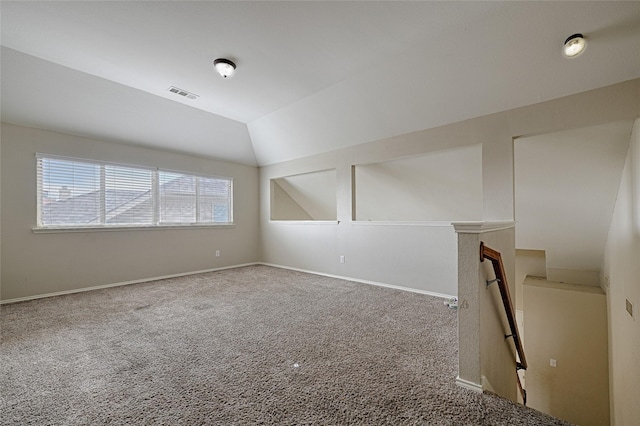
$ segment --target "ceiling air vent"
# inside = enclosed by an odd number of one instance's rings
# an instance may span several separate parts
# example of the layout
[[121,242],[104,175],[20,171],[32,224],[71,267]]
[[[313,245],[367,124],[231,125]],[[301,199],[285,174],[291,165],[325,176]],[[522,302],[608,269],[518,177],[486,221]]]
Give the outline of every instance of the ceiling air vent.
[[167,90],[175,94],[185,97],[189,99],[196,99],[200,96],[182,89],[178,88],[174,86],[172,86]]

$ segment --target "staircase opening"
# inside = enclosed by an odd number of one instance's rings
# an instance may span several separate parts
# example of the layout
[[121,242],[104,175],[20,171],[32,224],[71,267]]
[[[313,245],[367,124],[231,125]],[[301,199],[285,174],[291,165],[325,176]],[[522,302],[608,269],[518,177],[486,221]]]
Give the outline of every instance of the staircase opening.
[[[606,295],[601,289],[605,244],[628,146],[633,121],[621,121],[584,128],[514,139],[514,182],[516,234],[516,313],[530,361],[525,377],[530,406],[574,423],[585,424],[609,424],[608,360],[599,358],[597,369],[607,372],[603,380],[600,374],[583,372],[587,367],[577,368],[581,361],[600,357],[580,337],[597,335],[604,328],[604,351],[607,351]],[[591,389],[591,394],[576,398],[584,389]],[[571,392],[564,388],[568,384],[574,388]]]

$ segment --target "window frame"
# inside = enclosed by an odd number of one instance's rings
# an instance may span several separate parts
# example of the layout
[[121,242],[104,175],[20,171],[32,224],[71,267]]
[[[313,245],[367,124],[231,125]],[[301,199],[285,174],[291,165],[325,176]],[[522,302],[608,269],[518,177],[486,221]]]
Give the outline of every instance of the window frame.
[[[232,177],[189,172],[184,171],[139,165],[41,153],[36,153],[36,226],[31,230],[36,233],[78,232],[167,229],[179,229],[235,227],[234,218],[234,181]],[[42,224],[42,193],[44,186],[42,168],[42,159],[73,162],[96,166],[100,166],[100,175],[104,176],[106,166],[125,167],[130,169],[151,172],[151,187],[150,192],[152,207],[152,220],[150,224],[142,223],[118,223],[112,224],[106,223],[105,203],[100,203],[100,224]],[[162,173],[180,174],[194,179],[196,201],[194,205],[196,222],[160,222],[161,215],[160,186],[160,177]],[[200,221],[200,186],[201,179],[212,179],[225,181],[228,186],[228,196],[224,198],[224,203],[228,205],[228,222]],[[106,186],[105,179],[100,178],[100,197],[104,202]],[[214,220],[215,216],[212,211],[211,219]]]

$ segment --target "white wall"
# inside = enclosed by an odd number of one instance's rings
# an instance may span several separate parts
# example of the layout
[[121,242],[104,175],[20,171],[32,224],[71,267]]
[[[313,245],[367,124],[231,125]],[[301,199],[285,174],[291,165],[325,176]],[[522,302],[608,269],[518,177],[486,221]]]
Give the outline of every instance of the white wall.
[[540,250],[526,250],[516,249],[515,268],[515,286],[516,294],[515,299],[516,309],[520,311],[524,310],[523,293],[523,287],[526,276],[542,277],[546,277],[546,265],[545,252]]
[[[273,189],[281,194],[271,199],[271,218],[275,220],[336,220],[336,171],[333,169],[292,176],[285,176],[273,180]],[[277,202],[282,201],[282,206]]]
[[[456,238],[453,228],[446,222],[417,225],[380,222],[367,224],[352,221],[352,165],[370,164],[432,153],[444,150],[482,145],[482,221],[512,221],[514,216],[513,138],[517,136],[547,133],[634,118],[640,113],[640,79],[604,88],[547,102],[448,125],[363,144],[348,148],[260,168],[260,258],[264,262],[313,271],[381,282],[451,295],[457,294],[457,265]],[[337,188],[337,224],[284,224],[270,220],[270,178],[336,168]],[[345,255],[345,264],[338,263],[341,255]]]
[[[258,239],[257,201],[258,197],[258,170],[254,167],[84,138],[3,123],[1,128],[2,222],[1,248],[2,252],[2,300],[6,300],[207,269],[254,262],[258,261],[257,243]],[[166,168],[175,170],[232,177],[234,181],[234,228],[167,229],[35,234],[32,230],[36,225],[36,152]],[[215,257],[215,250],[221,250],[221,257]]]
[[271,218],[274,220],[314,220],[311,216],[281,185],[282,182],[277,179],[273,179],[271,182]]
[[[640,425],[640,405],[637,400],[640,393],[640,322],[638,318],[640,311],[640,119],[635,119],[629,150],[627,155],[606,247],[604,273],[605,288],[608,294],[609,338],[611,413],[611,424],[616,425]],[[633,304],[633,317],[626,310],[626,300]]]
[[[350,148],[260,168],[261,260],[268,263],[417,289],[445,295],[457,295],[457,262],[456,235],[450,222],[403,223],[352,221],[352,166],[432,153],[448,149],[482,146],[482,186],[485,196],[483,205],[475,207],[485,217],[493,219],[513,219],[512,145],[507,123],[495,117],[488,117],[365,144]],[[337,186],[337,224],[281,224],[269,218],[270,178],[336,168]],[[345,263],[339,263],[340,256],[345,256]]]
[[629,136],[633,121],[625,120],[547,134],[518,138],[514,141],[515,183],[515,215],[518,226],[516,244],[519,249],[545,250],[547,270],[546,276],[552,281],[598,286],[608,228],[611,221],[617,190],[629,143]]
[[[2,209],[2,164],[2,127],[0,124],[0,240],[2,235],[2,213],[1,215]],[[2,288],[2,259],[1,255],[2,249],[2,245],[0,241],[0,298],[1,300]]]
[[480,262],[479,249],[481,241],[489,248],[500,252],[510,296],[515,292],[515,231],[513,222],[501,223],[488,223],[472,224],[457,223],[455,226],[458,233],[458,292],[459,301],[458,324],[459,360],[458,383],[472,388],[492,391],[503,397],[516,401],[517,391],[515,347],[512,340],[505,340],[505,335],[511,335],[499,289],[495,283],[487,287],[487,278],[484,267]]
[[469,221],[482,219],[482,148],[479,144],[472,146],[438,151],[402,159],[355,166],[355,219],[361,221]]
[[[267,263],[423,290],[446,295],[456,295],[456,258],[450,254],[456,251],[456,237],[452,226],[448,223],[437,223],[408,225],[389,223],[351,222],[351,167],[357,153],[332,153],[298,161],[261,168],[260,198],[261,220],[261,260]],[[270,205],[270,178],[330,168],[336,168],[337,186],[337,221],[323,224],[271,221],[269,217]],[[339,263],[339,256],[345,256],[345,263]],[[369,154],[363,149],[362,154]]]

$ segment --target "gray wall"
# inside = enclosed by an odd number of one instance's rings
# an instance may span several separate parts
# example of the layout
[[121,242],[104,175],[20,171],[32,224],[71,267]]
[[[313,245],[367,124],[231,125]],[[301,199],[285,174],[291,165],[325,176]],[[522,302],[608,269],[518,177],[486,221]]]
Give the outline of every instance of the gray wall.
[[[1,216],[2,284],[0,299],[5,300],[58,292],[254,262],[258,261],[258,169],[254,167],[102,141],[3,123],[1,151],[2,212]],[[32,231],[36,224],[36,152],[166,168],[175,170],[232,177],[234,181],[234,227],[224,228],[167,229],[55,233],[37,234]],[[215,250],[221,250],[221,257],[215,257]]]

